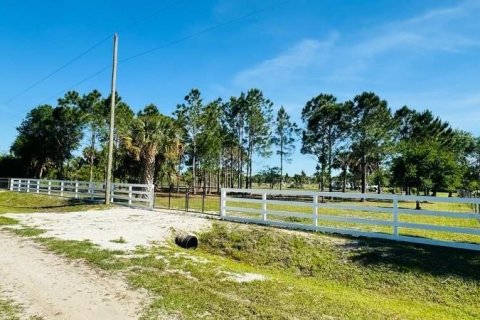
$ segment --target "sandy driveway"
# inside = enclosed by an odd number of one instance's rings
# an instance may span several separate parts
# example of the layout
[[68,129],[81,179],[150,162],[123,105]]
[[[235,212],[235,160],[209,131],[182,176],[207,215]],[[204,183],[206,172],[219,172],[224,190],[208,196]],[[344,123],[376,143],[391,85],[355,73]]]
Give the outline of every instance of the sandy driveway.
[[[6,230],[0,230],[0,291],[0,296],[5,296],[25,307],[26,316],[38,315],[46,319],[135,319],[141,310],[140,304],[146,302],[146,296],[130,290],[122,279],[113,279],[96,271],[79,261],[68,261],[47,251],[38,244],[26,238],[21,238]],[[124,208],[115,208],[111,210],[63,213],[4,214],[18,220],[21,224],[8,227],[33,227],[44,229],[43,237],[53,237],[66,240],[88,240],[106,249],[134,250],[138,246],[148,246],[152,244],[164,243],[172,238],[176,232],[184,232],[193,233],[211,226],[211,221],[191,215]],[[123,238],[125,243],[111,242]]]
[[[154,243],[163,243],[174,238],[175,231],[193,233],[211,226],[211,220],[188,214],[163,211],[154,211],[126,208],[115,208],[109,210],[63,213],[6,214],[6,216],[20,221],[20,225],[39,228],[47,231],[40,236],[58,238],[66,240],[88,240],[106,249],[133,250],[138,246],[148,246]],[[116,242],[120,237],[125,240],[124,244]]]
[[0,288],[3,288],[3,295],[24,306],[26,317],[37,315],[45,319],[136,319],[141,307],[141,303],[146,301],[145,295],[129,290],[123,281],[105,276],[89,268],[81,262],[69,262],[64,259],[46,251],[39,245],[30,240],[21,238],[4,230],[0,230]]

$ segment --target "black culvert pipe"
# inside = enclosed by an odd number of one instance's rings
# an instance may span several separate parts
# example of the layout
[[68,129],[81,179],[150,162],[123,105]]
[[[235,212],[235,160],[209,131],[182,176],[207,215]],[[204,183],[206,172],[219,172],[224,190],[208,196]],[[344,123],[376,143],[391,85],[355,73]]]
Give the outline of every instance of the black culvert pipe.
[[196,236],[190,235],[178,235],[177,237],[176,235],[175,241],[176,245],[186,249],[196,249],[198,246],[198,240]]

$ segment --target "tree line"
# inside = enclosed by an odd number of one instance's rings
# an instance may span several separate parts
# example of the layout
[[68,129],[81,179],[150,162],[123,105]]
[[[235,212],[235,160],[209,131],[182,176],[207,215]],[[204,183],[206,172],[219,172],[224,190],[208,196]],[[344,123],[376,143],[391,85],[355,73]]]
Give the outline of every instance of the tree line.
[[[274,113],[274,104],[259,89],[251,89],[225,100],[219,98],[205,103],[199,89],[192,89],[170,115],[162,114],[156,105],[149,104],[137,113],[117,95],[114,141],[114,177],[115,181],[165,184],[172,187],[187,184],[195,191],[225,187],[250,188],[261,183],[298,188],[309,182],[317,182],[319,190],[356,189],[366,193],[369,184],[379,192],[386,186],[400,188],[408,194],[415,193],[435,194],[440,191],[454,192],[458,189],[476,191],[480,182],[480,139],[465,131],[455,129],[428,110],[421,111],[405,106],[393,112],[385,100],[371,92],[364,92],[347,101],[341,102],[332,94],[320,94],[307,101],[301,113],[302,125],[295,124],[283,106]],[[31,110],[17,129],[18,134],[8,154],[0,156],[0,175],[10,176],[100,181],[105,178],[108,134],[110,97],[103,97],[98,90],[85,94],[69,91],[54,105],[41,105]],[[316,161],[316,174],[308,178],[303,171],[290,177],[284,173],[284,163],[290,161],[296,145],[301,145],[301,153],[312,156]],[[278,158],[278,167],[254,168],[254,157],[273,157]]]

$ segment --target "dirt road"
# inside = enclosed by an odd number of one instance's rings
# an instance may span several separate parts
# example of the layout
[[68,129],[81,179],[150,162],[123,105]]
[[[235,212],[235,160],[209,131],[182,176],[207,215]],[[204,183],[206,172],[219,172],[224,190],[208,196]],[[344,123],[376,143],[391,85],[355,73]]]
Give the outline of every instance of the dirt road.
[[142,302],[146,299],[142,294],[129,290],[124,282],[118,279],[113,279],[105,275],[101,275],[81,262],[71,262],[46,251],[42,247],[31,240],[20,238],[4,230],[0,230],[0,288],[4,289],[2,294],[23,305],[25,309],[25,317],[36,315],[46,319],[136,319],[140,311]]

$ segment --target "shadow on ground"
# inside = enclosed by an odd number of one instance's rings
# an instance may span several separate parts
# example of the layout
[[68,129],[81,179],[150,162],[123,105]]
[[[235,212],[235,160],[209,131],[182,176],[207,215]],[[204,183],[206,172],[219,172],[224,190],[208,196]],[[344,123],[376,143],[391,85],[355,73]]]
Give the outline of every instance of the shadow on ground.
[[70,207],[68,208],[83,206],[97,206],[100,204],[97,202],[92,202],[87,200],[77,199],[65,199],[65,201],[60,204],[56,205],[34,205],[36,204],[28,205],[10,205],[0,204],[0,207],[7,209],[13,209],[20,210],[24,209],[33,210],[40,210],[38,211],[47,210],[52,210],[65,208]]
[[349,259],[354,262],[366,266],[386,266],[397,270],[401,272],[413,272],[417,271],[430,273],[435,276],[456,276],[476,281],[480,281],[480,252],[467,250],[416,244],[398,243],[389,241],[368,239],[361,239],[355,249],[351,250],[351,244],[346,244],[344,249],[350,249],[351,253]]

